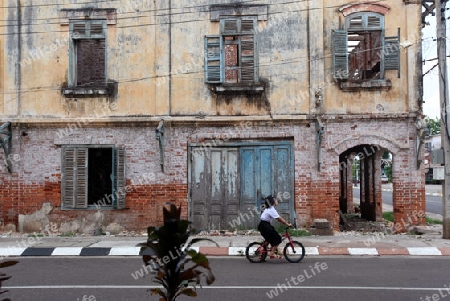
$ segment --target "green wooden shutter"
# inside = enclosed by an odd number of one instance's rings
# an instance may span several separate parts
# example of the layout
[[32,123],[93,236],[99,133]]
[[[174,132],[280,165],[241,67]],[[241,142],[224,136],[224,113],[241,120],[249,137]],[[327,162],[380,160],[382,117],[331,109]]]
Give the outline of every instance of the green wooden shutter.
[[74,180],[76,179],[74,166],[75,160],[75,153],[76,151],[74,147],[62,147],[62,157],[61,180],[61,195],[62,207],[65,209],[75,208]]
[[239,19],[235,18],[230,18],[228,19],[222,19],[220,20],[220,24],[221,30],[219,31],[223,34],[224,33],[236,34],[235,33],[239,32]]
[[222,61],[222,40],[220,36],[205,36],[205,79],[206,83],[221,83],[223,82]]
[[347,31],[343,30],[333,30],[332,35],[333,72],[333,77],[336,79],[347,79],[349,71],[348,66],[348,35]]
[[75,164],[76,170],[75,172],[76,176],[75,186],[76,200],[76,208],[87,208],[88,181],[88,148],[84,147],[80,147],[76,149],[76,154],[75,156],[76,160]]
[[254,31],[257,25],[257,21],[256,18],[252,17],[253,18],[245,18],[243,17],[241,21],[241,28],[240,32],[243,33],[254,33]]
[[72,38],[83,38],[87,37],[87,29],[86,22],[84,21],[76,21],[70,23],[70,31],[72,35]]
[[400,78],[400,28],[398,31],[398,35],[396,36],[385,37],[384,40],[384,52],[383,50],[384,58],[384,69],[387,70],[397,70],[398,72],[398,78]]
[[106,27],[106,21],[102,20],[92,20],[90,21],[89,36],[91,38],[103,38],[105,37]]
[[126,204],[125,199],[126,201],[126,186],[125,163],[125,148],[115,148],[114,151],[114,178],[113,185],[114,189],[113,194],[117,209],[124,209]]
[[87,208],[87,188],[88,170],[87,166],[88,158],[88,149],[84,147],[78,147],[64,146],[62,149],[62,172],[61,179],[62,183],[61,190],[62,206],[64,209]]
[[258,80],[256,69],[256,62],[255,39],[255,35],[240,35],[241,43],[241,54],[240,58],[241,60],[240,64],[241,68],[241,82],[246,83],[250,83],[257,82]]

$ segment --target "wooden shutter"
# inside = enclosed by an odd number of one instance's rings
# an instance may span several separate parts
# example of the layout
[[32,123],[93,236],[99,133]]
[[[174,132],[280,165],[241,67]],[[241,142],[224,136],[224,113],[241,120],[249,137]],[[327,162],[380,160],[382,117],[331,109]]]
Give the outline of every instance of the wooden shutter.
[[244,18],[241,21],[241,28],[240,32],[245,33],[253,33],[255,29],[256,25],[256,18],[252,18],[248,19]]
[[238,19],[234,18],[229,18],[231,19],[221,19],[220,21],[221,29],[221,33],[235,33],[239,32],[239,28]]
[[62,207],[66,209],[69,208],[75,208],[74,186],[75,174],[74,161],[75,163],[75,154],[76,150],[72,147],[62,147],[62,157],[61,180],[61,189]]
[[76,149],[76,157],[75,155],[76,160],[75,164],[76,172],[75,170],[76,178],[75,184],[76,202],[76,208],[87,208],[88,179],[88,148],[84,147],[80,147]]
[[384,40],[384,52],[383,50],[384,58],[384,69],[387,70],[397,70],[398,72],[398,78],[400,78],[400,29],[398,29],[398,35],[396,36],[385,37]]
[[87,28],[85,20],[80,22],[74,22],[70,23],[70,29],[73,38],[83,38],[87,37]]
[[334,30],[332,33],[332,40],[333,74],[334,79],[347,79],[348,77],[348,35],[347,31],[343,30]]
[[240,64],[241,68],[241,82],[246,83],[252,83],[258,81],[256,70],[256,65],[255,37],[254,35],[240,35],[241,43],[241,58],[240,56],[241,62]]
[[62,206],[64,209],[87,208],[87,188],[88,170],[87,166],[88,158],[88,149],[84,147],[78,147],[64,146],[62,149],[62,191],[61,195],[62,201]]
[[125,199],[126,201],[126,186],[125,163],[125,148],[115,148],[114,151],[114,182],[113,184],[114,188],[113,194],[116,204],[117,209],[124,209],[126,204]]
[[104,38],[105,36],[106,26],[106,22],[102,20],[92,20],[90,23],[90,36],[88,37],[95,38]]
[[220,36],[205,36],[205,79],[206,83],[223,83],[222,60],[222,40]]

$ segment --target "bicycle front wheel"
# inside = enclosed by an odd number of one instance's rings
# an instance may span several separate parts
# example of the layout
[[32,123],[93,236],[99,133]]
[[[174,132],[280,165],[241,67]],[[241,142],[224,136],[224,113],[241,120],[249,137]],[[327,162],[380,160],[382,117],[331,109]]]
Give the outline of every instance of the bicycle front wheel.
[[290,242],[287,243],[284,248],[283,253],[286,260],[292,263],[297,263],[301,261],[304,258],[305,254],[305,249],[303,245],[300,242],[296,241],[292,241],[292,246]]
[[259,263],[264,261],[267,255],[267,250],[266,245],[260,242],[252,242],[247,246],[245,254],[247,259],[251,262],[254,263]]

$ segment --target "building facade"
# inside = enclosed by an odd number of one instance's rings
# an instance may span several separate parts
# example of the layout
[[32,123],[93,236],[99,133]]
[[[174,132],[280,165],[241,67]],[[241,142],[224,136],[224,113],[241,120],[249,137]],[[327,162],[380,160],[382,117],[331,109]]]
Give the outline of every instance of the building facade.
[[260,198],[274,193],[280,197],[279,211],[285,218],[307,228],[318,218],[327,219],[334,229],[339,229],[341,214],[353,211],[352,164],[354,156],[360,157],[361,217],[374,221],[382,219],[381,176],[381,156],[386,149],[393,157],[394,220],[419,224],[424,222],[425,195],[421,145],[422,134],[421,1],[374,1],[325,0],[280,2],[271,0],[246,2],[200,0],[185,2],[165,0],[72,1],[66,4],[59,1],[6,0],[0,10],[4,26],[0,26],[0,107],[4,164],[0,168],[0,219],[2,227],[16,227],[22,231],[38,231],[48,223],[56,224],[60,232],[92,232],[96,230],[140,230],[162,223],[162,207],[166,201],[181,204],[184,216],[200,229],[255,228]]

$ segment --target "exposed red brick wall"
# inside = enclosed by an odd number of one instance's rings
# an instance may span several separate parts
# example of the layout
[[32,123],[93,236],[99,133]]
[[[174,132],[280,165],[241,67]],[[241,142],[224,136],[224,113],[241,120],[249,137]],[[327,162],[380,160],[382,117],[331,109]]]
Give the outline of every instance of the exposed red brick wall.
[[[91,214],[96,210],[61,210],[61,144],[85,144],[86,137],[90,137],[89,144],[124,145],[126,153],[126,172],[127,182],[132,188],[126,199],[128,210],[102,210],[108,223],[117,223],[129,230],[145,229],[148,225],[158,225],[162,223],[162,207],[165,202],[171,201],[182,205],[184,218],[188,218],[188,143],[201,143],[213,139],[222,139],[219,145],[228,141],[261,141],[279,139],[293,141],[295,182],[294,197],[298,225],[309,227],[315,218],[326,218],[335,229],[339,229],[339,155],[356,145],[375,144],[394,153],[394,197],[396,221],[406,220],[414,210],[425,210],[424,169],[417,169],[415,154],[415,124],[405,119],[396,118],[383,121],[359,120],[358,127],[354,127],[355,120],[328,120],[322,145],[323,163],[318,171],[315,127],[307,123],[271,122],[238,123],[218,126],[210,124],[167,124],[165,130],[164,173],[159,164],[159,146],[153,134],[149,134],[149,126],[123,126],[109,127],[105,136],[105,128],[92,127],[88,124],[71,128],[68,136],[57,135],[62,128],[42,127],[30,127],[26,129],[28,136],[20,136],[16,127],[13,144],[13,154],[20,155],[21,160],[13,164],[14,173],[10,174],[0,168],[0,206],[2,222],[18,224],[18,214],[30,214],[41,209],[43,203],[49,202],[55,207],[49,218],[56,222],[68,222],[73,219]],[[397,131],[399,139],[390,136],[393,127]],[[414,222],[423,223],[423,217]],[[382,201],[377,194],[376,203]]]

